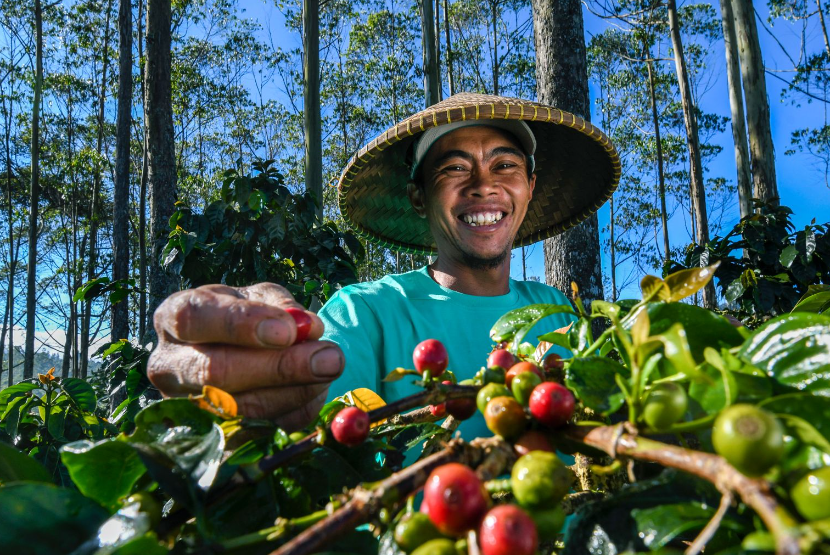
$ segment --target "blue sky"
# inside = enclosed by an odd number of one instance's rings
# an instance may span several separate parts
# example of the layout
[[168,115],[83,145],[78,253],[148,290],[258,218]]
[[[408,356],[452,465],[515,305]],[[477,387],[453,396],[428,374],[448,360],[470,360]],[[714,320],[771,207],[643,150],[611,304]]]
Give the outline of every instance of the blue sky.
[[[824,173],[808,155],[799,153],[788,157],[784,152],[790,145],[790,137],[793,130],[824,121],[825,104],[817,101],[803,102],[798,106],[782,101],[781,92],[787,85],[774,77],[768,76],[766,81],[771,110],[771,121],[776,152],[776,166],[779,190],[783,202],[795,211],[794,220],[797,227],[804,227],[814,218],[819,222],[830,221],[830,191],[824,183]],[[759,26],[759,34],[766,67],[786,79],[791,79],[794,74],[786,72],[794,66],[784,53],[779,43],[793,55],[798,55],[802,39],[801,28],[779,20],[773,28],[766,20],[768,10],[766,4],[758,3],[756,8],[764,21],[764,26]],[[255,18],[273,34],[277,44],[286,49],[299,47],[301,43],[299,34],[286,30],[280,10],[267,0],[243,0],[240,4],[241,16]],[[710,60],[715,78],[701,101],[701,109],[725,116],[730,114],[723,52],[719,51]],[[731,130],[727,125],[727,131],[715,137],[713,141],[723,146],[723,151],[709,166],[707,175],[724,177],[733,183],[736,178]],[[544,276],[543,248],[540,243],[528,248],[527,276]],[[609,23],[584,10],[586,39],[606,29]],[[815,50],[823,43],[816,27],[807,29],[803,38],[808,46],[807,51]],[[739,220],[737,202],[725,217],[722,225],[728,229]],[[511,272],[514,278],[522,279],[521,255],[515,251]],[[600,226],[607,224],[609,212],[607,204],[599,212]],[[681,237],[686,232],[677,223],[678,229],[670,230],[674,237]],[[622,296],[638,296],[638,290],[630,288],[622,292]],[[596,98],[596,90],[591,89],[592,100]],[[607,272],[608,260],[603,260],[604,268]],[[715,10],[719,13],[718,3],[713,3]],[[764,27],[775,34],[775,39]],[[600,121],[596,115],[594,121]]]

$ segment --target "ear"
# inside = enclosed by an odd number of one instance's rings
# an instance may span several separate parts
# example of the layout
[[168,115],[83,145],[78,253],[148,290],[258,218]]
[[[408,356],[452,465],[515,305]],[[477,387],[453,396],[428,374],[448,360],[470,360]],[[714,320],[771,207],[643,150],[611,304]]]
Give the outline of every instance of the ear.
[[426,218],[425,201],[423,188],[419,187],[415,182],[409,181],[407,184],[407,193],[412,206],[418,216],[422,218]]
[[529,180],[529,184],[530,192],[529,200],[531,200],[533,196],[533,193],[535,186],[537,175],[534,171]]

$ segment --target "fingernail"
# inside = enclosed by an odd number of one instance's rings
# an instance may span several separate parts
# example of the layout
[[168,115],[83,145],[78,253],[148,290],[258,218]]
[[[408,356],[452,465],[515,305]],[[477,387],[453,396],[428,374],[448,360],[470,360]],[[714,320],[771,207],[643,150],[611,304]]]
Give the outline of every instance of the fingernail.
[[284,347],[289,345],[291,341],[291,334],[289,324],[281,320],[273,319],[269,319],[261,321],[257,328],[257,334],[258,338],[262,343],[273,346]]
[[314,375],[321,378],[330,378],[339,375],[342,369],[342,359],[341,354],[338,349],[332,348],[326,348],[314,354],[311,359],[311,370]]

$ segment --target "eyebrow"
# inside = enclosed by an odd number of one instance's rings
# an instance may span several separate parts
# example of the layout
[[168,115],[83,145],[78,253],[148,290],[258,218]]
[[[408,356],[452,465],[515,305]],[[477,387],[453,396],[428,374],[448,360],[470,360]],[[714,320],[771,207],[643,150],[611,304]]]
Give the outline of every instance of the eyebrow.
[[[475,159],[470,153],[460,150],[449,150],[435,160],[432,167],[437,167],[452,158],[461,158],[471,162]],[[511,147],[501,146],[493,149],[485,155],[485,161],[500,155],[509,154],[517,156],[523,159],[526,159],[526,155],[519,150]]]

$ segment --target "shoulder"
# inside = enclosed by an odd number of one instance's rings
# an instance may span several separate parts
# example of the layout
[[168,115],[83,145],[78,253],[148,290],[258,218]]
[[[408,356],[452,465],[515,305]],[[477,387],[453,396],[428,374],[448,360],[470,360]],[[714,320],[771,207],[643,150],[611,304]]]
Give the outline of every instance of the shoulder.
[[537,303],[567,304],[571,304],[570,300],[558,289],[541,282],[531,281],[513,281],[512,285],[518,293],[521,298]]

